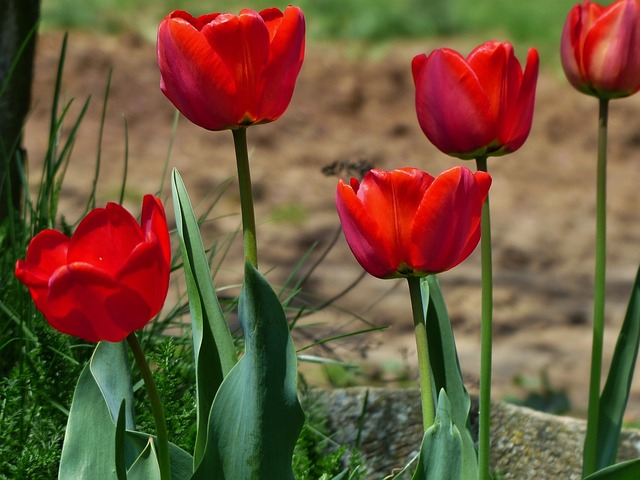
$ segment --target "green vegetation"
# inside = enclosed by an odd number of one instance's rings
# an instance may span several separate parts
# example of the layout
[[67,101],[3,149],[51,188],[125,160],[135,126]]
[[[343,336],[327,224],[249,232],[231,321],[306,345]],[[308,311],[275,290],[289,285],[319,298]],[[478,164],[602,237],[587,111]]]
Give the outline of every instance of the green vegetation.
[[[490,0],[481,2],[472,0],[400,0],[392,2],[380,0],[300,0],[295,3],[305,10],[310,38],[331,39],[350,39],[370,41],[384,41],[394,38],[413,38],[453,34],[488,39],[509,40],[522,47],[537,46],[543,52],[557,52],[557,46],[566,14],[577,0],[539,0],[534,3],[508,0]],[[42,7],[43,24],[45,28],[88,28],[111,32],[135,29],[149,39],[154,39],[157,24],[170,10],[183,9],[195,15],[216,10],[236,12],[241,8],[253,8],[257,10],[272,6],[285,8],[289,2],[281,0],[225,0],[214,2],[207,0],[85,0],[81,9],[74,0],[44,0]],[[611,1],[599,2],[605,4]]]

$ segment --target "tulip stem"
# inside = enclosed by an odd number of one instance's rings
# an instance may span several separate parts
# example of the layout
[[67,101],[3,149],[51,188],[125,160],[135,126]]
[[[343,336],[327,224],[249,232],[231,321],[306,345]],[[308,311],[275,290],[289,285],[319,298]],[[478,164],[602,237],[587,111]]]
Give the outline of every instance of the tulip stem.
[[[493,306],[493,288],[491,230],[489,196],[487,195],[482,211],[481,232],[482,296],[481,346],[479,410],[479,433],[478,446],[479,480],[490,480],[490,432],[491,398],[492,358],[492,328]],[[487,157],[476,158],[477,170],[487,172]]]
[[171,467],[170,463],[168,434],[165,417],[160,397],[154,381],[152,373],[135,333],[135,331],[127,336],[127,341],[130,347],[145,384],[151,405],[156,427],[158,459],[161,480],[171,480]]
[[595,269],[594,288],[594,305],[591,366],[587,427],[583,456],[583,476],[588,476],[598,470],[597,459],[597,445],[600,402],[600,385],[602,369],[605,305],[606,251],[606,201],[607,179],[607,145],[608,99],[599,99],[597,179]]
[[256,229],[250,170],[246,134],[246,127],[241,127],[232,130],[233,134],[236,157],[241,205],[241,212],[243,228],[244,253],[246,258],[250,261],[253,266],[257,268],[258,264],[257,250]]
[[407,277],[408,281],[411,301],[416,340],[418,359],[419,377],[421,396],[424,432],[433,425],[435,416],[434,404],[431,380],[431,370],[425,320],[425,315],[420,284],[420,278],[416,277]]

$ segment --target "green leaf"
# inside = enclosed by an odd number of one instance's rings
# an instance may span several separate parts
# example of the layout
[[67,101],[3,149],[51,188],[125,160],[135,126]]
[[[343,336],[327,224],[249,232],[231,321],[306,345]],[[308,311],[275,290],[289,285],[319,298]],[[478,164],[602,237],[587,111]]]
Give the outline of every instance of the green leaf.
[[453,422],[451,406],[444,390],[440,390],[435,420],[433,425],[425,432],[416,471],[411,480],[452,480],[471,479],[472,477],[463,477],[462,468],[462,440],[460,432]]
[[436,275],[431,275],[424,278],[421,283],[423,298],[423,304],[427,305],[426,324],[430,358],[436,391],[445,390],[451,407],[453,421],[461,434],[462,442],[462,474],[465,479],[478,478],[478,468],[477,453],[470,428],[469,415],[471,402],[470,397],[464,385],[452,328],[444,299]]
[[233,340],[217,297],[195,215],[183,182],[177,170],[172,171],[172,188],[174,208],[190,308],[195,361],[197,402],[197,421],[198,425],[194,456],[194,467],[198,467],[204,453],[209,412],[214,399],[220,385],[237,361]]
[[[93,479],[98,478],[108,480],[117,478],[116,469],[116,423],[119,417],[133,425],[131,380],[124,342],[116,343],[100,342],[96,347],[89,363],[83,370],[78,381],[70,410],[62,452],[59,474],[59,479],[70,480]],[[125,402],[125,410],[120,416],[120,406]]]
[[637,480],[640,476],[640,459],[636,459],[624,462],[605,468],[594,473],[585,478],[584,480]]
[[210,414],[207,448],[205,456],[192,479],[200,480],[294,480],[291,464],[294,446],[304,424],[304,414],[298,401],[296,385],[296,357],[283,308],[275,294],[267,282],[248,261],[245,266],[245,279],[239,302],[239,315],[245,337],[245,353],[220,386]]
[[606,383],[601,396],[598,421],[597,452],[597,468],[601,469],[615,463],[617,455],[624,414],[628,400],[634,372],[640,341],[640,270],[639,268],[630,298],[625,318],[618,337]]
[[128,471],[127,476],[127,480],[151,480],[160,479],[160,468],[157,459],[157,455],[154,446],[153,438],[149,438],[148,442],[138,458]]
[[[171,476],[172,480],[186,480],[190,479],[193,473],[193,459],[191,455],[173,443],[169,443],[169,449],[171,468]],[[128,461],[128,465],[132,465],[137,458],[141,455],[147,446],[150,438],[153,438],[154,442],[157,441],[155,436],[152,436],[146,433],[134,431],[125,431],[125,448],[127,457],[133,460]]]

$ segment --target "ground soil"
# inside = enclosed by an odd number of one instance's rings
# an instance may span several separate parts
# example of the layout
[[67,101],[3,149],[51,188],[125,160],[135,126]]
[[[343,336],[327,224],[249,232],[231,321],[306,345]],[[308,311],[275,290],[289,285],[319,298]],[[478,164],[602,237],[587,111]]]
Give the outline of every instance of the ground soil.
[[[494,181],[491,192],[495,276],[494,397],[528,393],[512,383],[517,375],[538,379],[546,371],[551,387],[569,392],[573,414],[584,415],[590,358],[595,198],[597,100],[574,91],[563,77],[555,59],[543,59],[533,127],[528,141],[517,153],[488,161]],[[340,167],[365,162],[386,169],[413,165],[434,174],[461,162],[450,159],[431,146],[420,129],[415,116],[410,61],[415,54],[448,45],[466,52],[474,46],[470,40],[451,39],[390,43],[373,47],[344,43],[310,43],[289,111],[275,123],[251,128],[248,133],[257,203],[258,233],[261,268],[275,285],[283,283],[312,245],[316,247],[298,275],[301,279],[336,235],[339,226],[333,199],[338,177],[325,174],[330,170],[347,177],[351,172]],[[91,96],[91,104],[79,132],[60,199],[60,213],[74,222],[87,200],[95,167],[101,106],[109,71],[113,68],[101,156],[101,174],[97,192],[98,204],[118,198],[123,172],[125,117],[127,126],[129,167],[125,205],[137,213],[143,193],[157,192],[161,185],[169,217],[173,219],[168,178],[162,181],[175,111],[160,91],[153,43],[132,34],[109,37],[73,32],[69,39],[62,90],[64,101],[73,100],[66,123],[66,134],[86,97]],[[302,319],[310,326],[295,333],[299,347],[318,337],[367,328],[360,318],[389,330],[331,343],[329,353],[362,366],[366,381],[383,382],[407,375],[414,379],[415,351],[407,288],[403,281],[384,281],[367,276],[328,307]],[[609,360],[640,258],[639,178],[640,173],[640,96],[612,102],[610,111],[609,176],[608,292],[605,356]],[[181,118],[168,165],[179,170],[199,212],[223,182],[231,181],[203,228],[206,244],[231,245],[217,276],[217,287],[236,288],[241,279],[241,240],[231,236],[240,226],[232,137],[229,132],[206,132]],[[479,373],[480,266],[477,250],[467,262],[440,277],[454,327],[463,371],[473,391]],[[39,40],[32,111],[25,133],[31,184],[36,189],[41,162],[47,146],[50,107],[62,34],[46,33]],[[317,304],[340,294],[362,275],[341,236],[304,285],[306,295]],[[630,399],[629,418],[640,418],[640,377]],[[176,278],[177,289],[183,292],[182,279]]]

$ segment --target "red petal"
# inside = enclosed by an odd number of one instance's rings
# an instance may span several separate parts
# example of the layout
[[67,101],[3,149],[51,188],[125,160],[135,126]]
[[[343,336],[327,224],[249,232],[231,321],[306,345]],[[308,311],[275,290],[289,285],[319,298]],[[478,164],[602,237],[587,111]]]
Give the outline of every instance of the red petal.
[[235,99],[242,114],[239,123],[253,123],[258,120],[256,109],[260,92],[262,88],[262,74],[269,57],[269,33],[263,19],[257,12],[250,10],[243,10],[238,16],[223,14],[217,17],[215,21],[203,28],[202,32],[211,47],[221,59],[232,76],[235,84]]
[[26,257],[24,261],[20,260],[16,263],[15,274],[21,282],[30,287],[46,287],[50,276],[61,266],[66,265],[67,261],[67,253],[69,242],[69,237],[55,230],[48,229],[41,232],[32,239],[28,247]]
[[[433,52],[422,65],[418,73],[414,77],[416,85],[416,108],[419,122],[425,134],[434,145],[445,153],[465,158],[475,156],[477,151],[489,145],[496,137],[497,128],[495,115],[487,95],[475,74],[461,55],[454,51],[442,48]],[[415,69],[421,65],[419,59]]]
[[430,273],[437,273],[451,269],[468,257],[476,247],[480,237],[480,225],[482,206],[490,184],[490,177],[481,171],[478,180],[471,171],[463,167],[455,167],[440,174],[428,190],[416,215],[412,231],[412,239],[411,260],[415,269]]
[[271,9],[260,13],[264,18],[271,37],[271,41],[268,64],[263,73],[263,79],[262,92],[258,109],[258,118],[271,121],[280,117],[288,107],[293,94],[297,78],[303,63],[305,48],[305,22],[303,14],[299,8],[290,6],[285,11],[283,16],[278,9]]
[[515,151],[521,147],[527,139],[531,129],[533,118],[536,88],[539,68],[539,59],[537,50],[531,48],[528,53],[526,68],[517,92],[513,92],[517,94],[505,104],[505,111],[502,118],[501,129],[498,139],[501,145],[503,145],[505,153],[511,152]]
[[215,21],[219,14],[197,18],[166,18],[159,26],[157,42],[157,50],[158,62],[161,74],[161,90],[182,114],[195,124],[210,130],[222,130],[238,124],[245,113],[236,101],[237,89],[235,76],[225,65],[200,31],[204,26],[200,24],[207,20]]
[[587,76],[594,89],[606,96],[610,93],[614,96],[625,96],[636,92],[640,87],[640,6],[636,0],[617,1],[604,10],[587,34],[584,44],[583,59]]
[[121,286],[110,276],[90,265],[81,263],[74,263],[61,269],[52,277],[46,305],[42,311],[51,325],[62,332],[94,342],[104,340],[115,342],[121,341],[130,333],[143,327],[153,316],[148,305],[137,293]]
[[130,213],[120,205],[113,203],[108,203],[106,208],[98,208],[93,210],[80,222],[70,242],[68,256],[68,263],[76,262],[87,263],[113,275],[122,267],[135,247],[144,241],[144,236],[140,227]]
[[367,272],[379,278],[385,278],[393,275],[398,265],[390,257],[388,234],[381,229],[371,212],[366,210],[352,187],[340,180],[336,194],[336,206],[346,240],[356,259]]

